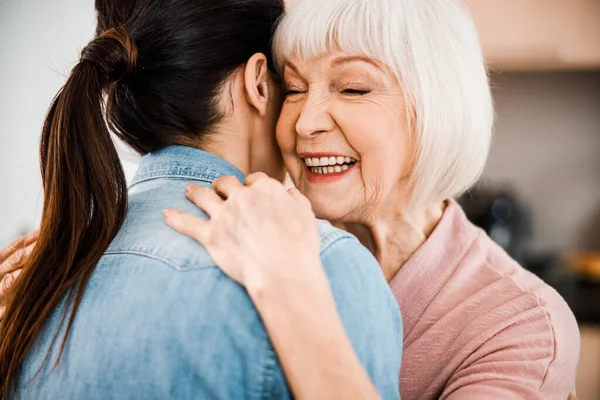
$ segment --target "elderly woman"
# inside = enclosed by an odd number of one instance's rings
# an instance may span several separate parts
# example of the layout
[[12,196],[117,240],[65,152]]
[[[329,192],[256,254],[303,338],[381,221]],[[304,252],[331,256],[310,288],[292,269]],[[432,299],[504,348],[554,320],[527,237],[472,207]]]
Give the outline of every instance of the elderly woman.
[[[578,328],[572,313],[557,292],[516,263],[483,232],[470,223],[454,199],[471,187],[480,177],[488,156],[494,115],[488,79],[474,24],[463,6],[454,0],[305,0],[287,12],[278,29],[274,44],[276,60],[287,91],[276,133],[287,168],[296,187],[309,200],[317,217],[353,233],[377,258],[403,313],[405,346],[400,385],[403,399],[566,399],[573,388],[579,352]],[[248,287],[271,335],[288,342],[274,341],[280,358],[294,366],[294,353],[285,348],[330,329],[318,316],[328,305],[316,306],[309,289],[300,283],[322,266],[296,262],[303,249],[302,232],[297,232],[297,241],[282,242],[278,234],[299,225],[293,219],[278,220],[284,205],[283,187],[263,176],[252,176],[244,187],[234,179],[222,179],[213,185],[224,201],[209,192],[191,187],[187,196],[213,217],[210,223],[176,212],[166,213],[169,225],[203,243],[223,270]],[[335,359],[322,358],[320,363],[338,367]],[[264,202],[269,197],[282,199],[279,208],[276,201]]]

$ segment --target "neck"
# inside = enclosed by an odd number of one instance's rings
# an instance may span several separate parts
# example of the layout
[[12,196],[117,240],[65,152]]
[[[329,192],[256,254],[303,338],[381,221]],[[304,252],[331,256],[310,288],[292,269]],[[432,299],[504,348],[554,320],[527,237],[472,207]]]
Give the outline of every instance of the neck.
[[223,120],[209,132],[203,135],[206,139],[188,143],[186,145],[197,148],[215,155],[223,159],[236,167],[245,175],[247,175],[253,172],[252,144],[253,128],[250,121],[237,113],[231,113],[228,117]]
[[248,134],[243,130],[239,130],[232,126],[223,126],[215,130],[208,136],[210,140],[204,141],[201,145],[193,146],[218,156],[236,167],[245,175],[251,174],[251,146]]
[[371,215],[367,219],[340,223],[334,222],[334,225],[346,230],[356,236],[362,244],[368,248],[377,259],[388,282],[397,274],[402,267],[424,243],[432,233],[442,217],[446,206],[445,201],[437,202],[410,210],[406,207],[398,207],[398,202],[394,200],[378,207],[377,212]]

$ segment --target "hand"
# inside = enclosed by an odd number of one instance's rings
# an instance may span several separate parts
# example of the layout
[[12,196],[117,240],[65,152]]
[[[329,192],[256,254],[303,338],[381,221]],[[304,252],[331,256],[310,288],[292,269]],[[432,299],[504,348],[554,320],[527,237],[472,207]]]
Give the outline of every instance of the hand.
[[0,319],[1,321],[5,311],[8,291],[20,273],[22,268],[26,262],[34,247],[39,235],[39,231],[35,231],[14,241],[0,251]]
[[204,246],[224,273],[246,287],[250,293],[254,289],[260,290],[267,280],[275,279],[278,284],[286,280],[311,279],[306,274],[309,266],[320,265],[320,241],[315,216],[307,199],[295,189],[286,190],[281,183],[260,172],[249,176],[243,186],[236,177],[224,177],[214,181],[212,189],[190,184],[186,190],[186,196],[209,215],[209,221],[175,210],[165,210],[165,219],[168,225],[177,231],[195,239]]

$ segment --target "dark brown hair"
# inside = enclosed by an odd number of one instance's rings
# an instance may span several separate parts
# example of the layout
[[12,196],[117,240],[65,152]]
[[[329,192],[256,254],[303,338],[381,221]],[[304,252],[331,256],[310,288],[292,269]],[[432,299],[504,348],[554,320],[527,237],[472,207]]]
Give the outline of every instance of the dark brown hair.
[[[283,2],[279,0],[154,0],[139,3],[133,14],[124,25],[102,33],[84,48],[81,59],[52,103],[43,127],[40,150],[41,170],[45,197],[38,244],[15,284],[0,329],[0,398],[6,398],[16,384],[28,352],[59,303],[66,300],[61,326],[67,320],[67,328],[56,363],[58,363],[89,279],[103,253],[120,229],[127,210],[126,180],[108,128],[142,155],[173,144],[183,144],[203,138],[220,117],[215,100],[225,79],[255,53],[264,53],[270,59],[270,45],[276,22],[283,12]],[[101,23],[108,27],[116,21],[106,19]],[[108,14],[115,15],[113,8]]]
[[96,35],[99,35],[110,29],[116,28],[128,22],[133,17],[136,7],[142,3],[142,0],[95,0],[95,7],[97,14],[97,20]]

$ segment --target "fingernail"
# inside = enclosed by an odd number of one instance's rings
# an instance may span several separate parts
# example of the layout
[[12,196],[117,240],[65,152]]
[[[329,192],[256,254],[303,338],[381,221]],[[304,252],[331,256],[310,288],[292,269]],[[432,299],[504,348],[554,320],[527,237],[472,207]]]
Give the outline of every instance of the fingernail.
[[170,211],[169,209],[165,209],[164,211],[163,209],[163,217],[166,219],[168,219],[170,215]]
[[190,185],[186,186],[185,191],[186,194],[188,194],[192,191],[192,187],[193,186]]

